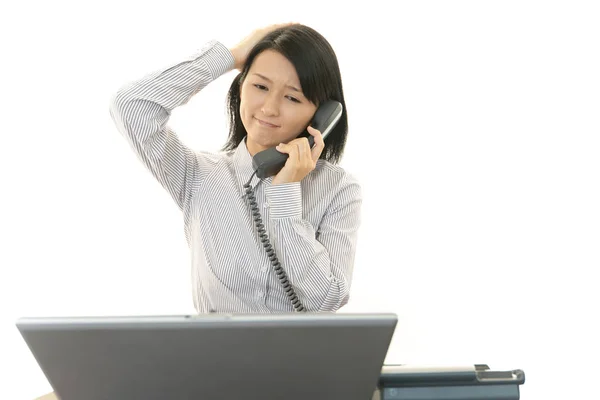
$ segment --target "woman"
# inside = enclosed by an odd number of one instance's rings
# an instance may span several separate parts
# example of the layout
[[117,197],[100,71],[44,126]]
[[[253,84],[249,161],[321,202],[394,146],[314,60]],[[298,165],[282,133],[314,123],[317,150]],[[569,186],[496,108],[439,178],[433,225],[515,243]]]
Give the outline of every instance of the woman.
[[[336,164],[343,153],[347,131],[347,118],[340,74],[335,54],[325,39],[311,28],[298,24],[278,24],[256,30],[231,49],[216,41],[210,41],[194,56],[123,87],[114,95],[110,111],[117,127],[152,174],[170,194],[184,214],[184,232],[191,252],[194,306],[198,312],[262,313],[300,311],[336,311],[348,302],[360,218],[361,190],[356,180]],[[184,104],[211,82],[235,68],[240,72],[229,89],[228,104],[231,124],[229,138],[221,153],[194,152],[184,145],[167,123],[173,109]],[[308,126],[319,104],[329,99],[339,101],[344,109],[341,119],[324,141],[320,132]],[[284,167],[276,175],[259,180],[253,173],[252,157],[258,152],[274,146],[288,157]],[[306,129],[314,137],[315,145],[311,149],[306,138],[297,136]]]

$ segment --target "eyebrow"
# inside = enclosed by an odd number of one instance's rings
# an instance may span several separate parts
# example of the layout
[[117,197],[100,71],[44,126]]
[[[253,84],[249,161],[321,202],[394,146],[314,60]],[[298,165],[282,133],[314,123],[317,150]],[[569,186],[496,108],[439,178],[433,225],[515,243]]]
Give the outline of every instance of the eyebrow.
[[[255,73],[253,74],[267,81],[272,83],[272,80],[263,75],[258,73]],[[302,93],[302,91],[295,87],[290,85],[287,85],[287,87],[297,92]]]

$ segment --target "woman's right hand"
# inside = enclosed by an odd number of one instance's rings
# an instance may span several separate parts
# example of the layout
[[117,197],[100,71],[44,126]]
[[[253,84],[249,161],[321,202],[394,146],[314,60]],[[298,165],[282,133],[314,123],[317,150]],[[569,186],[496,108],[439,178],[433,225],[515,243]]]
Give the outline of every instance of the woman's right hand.
[[282,24],[274,24],[254,30],[230,50],[235,60],[235,68],[240,71],[242,70],[247,57],[252,48],[264,37],[271,32],[277,29],[297,24],[298,23],[284,23]]

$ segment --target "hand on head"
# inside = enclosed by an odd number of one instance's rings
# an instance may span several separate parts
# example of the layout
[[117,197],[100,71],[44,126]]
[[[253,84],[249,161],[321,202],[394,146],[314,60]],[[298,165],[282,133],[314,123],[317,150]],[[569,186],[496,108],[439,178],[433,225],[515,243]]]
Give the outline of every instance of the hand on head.
[[252,48],[263,38],[268,34],[275,30],[286,27],[298,24],[294,22],[290,22],[291,23],[274,24],[259,28],[253,31],[232,48],[230,50],[234,57],[235,61],[235,68],[241,71],[248,55]]

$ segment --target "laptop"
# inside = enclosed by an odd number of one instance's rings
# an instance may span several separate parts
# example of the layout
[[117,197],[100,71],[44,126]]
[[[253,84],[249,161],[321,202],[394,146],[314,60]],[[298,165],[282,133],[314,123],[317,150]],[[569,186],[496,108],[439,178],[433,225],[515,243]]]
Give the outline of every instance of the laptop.
[[170,316],[70,317],[20,318],[16,325],[53,389],[61,400],[108,400],[251,399],[272,399],[301,400],[312,399],[367,400],[373,397],[397,322],[397,315],[389,313],[360,314],[308,313],[284,314],[218,314]]

